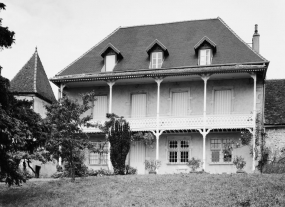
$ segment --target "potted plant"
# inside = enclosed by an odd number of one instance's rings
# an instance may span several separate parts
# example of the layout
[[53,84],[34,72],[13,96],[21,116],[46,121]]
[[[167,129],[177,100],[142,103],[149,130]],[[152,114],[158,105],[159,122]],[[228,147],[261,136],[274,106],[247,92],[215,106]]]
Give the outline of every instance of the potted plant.
[[187,165],[191,168],[192,172],[196,172],[196,168],[197,170],[199,168],[201,164],[201,160],[199,159],[195,159],[193,156],[192,159],[188,160]]
[[233,160],[233,164],[235,165],[237,169],[237,173],[244,173],[246,172],[242,169],[245,167],[246,163],[246,161],[244,161],[244,158],[240,156],[236,156]]
[[159,160],[146,160],[145,163],[145,169],[149,171],[149,174],[156,174],[156,170],[161,166],[161,161]]

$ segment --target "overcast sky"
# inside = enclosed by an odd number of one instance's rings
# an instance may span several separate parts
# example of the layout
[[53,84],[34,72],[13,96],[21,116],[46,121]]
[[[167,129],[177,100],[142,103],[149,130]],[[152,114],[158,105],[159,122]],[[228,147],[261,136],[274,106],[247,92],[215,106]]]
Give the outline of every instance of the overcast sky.
[[[255,23],[259,25],[260,43],[260,54],[271,62],[270,63],[267,75],[267,79],[285,79],[284,53],[285,39],[285,0],[204,0],[202,1],[194,0],[93,0],[0,0],[6,5],[6,9],[0,13],[0,18],[3,18],[2,26],[7,26],[16,33],[15,42],[11,49],[5,49],[0,52],[0,65],[3,67],[1,75],[11,80],[30,58],[34,52],[36,47],[48,77],[52,77],[120,26],[129,26],[145,24],[151,24],[221,17],[246,43],[251,43]],[[56,87],[52,84],[54,91],[56,91]]]

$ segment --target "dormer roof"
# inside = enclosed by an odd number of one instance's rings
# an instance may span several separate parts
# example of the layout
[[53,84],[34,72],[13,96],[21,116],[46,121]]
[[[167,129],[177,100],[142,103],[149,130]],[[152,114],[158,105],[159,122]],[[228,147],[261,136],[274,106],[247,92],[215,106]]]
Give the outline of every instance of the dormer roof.
[[159,40],[155,39],[146,49],[146,51],[148,54],[149,56],[151,52],[154,47],[159,46],[157,47],[161,48],[165,55],[169,55],[169,53],[167,49]]
[[194,47],[194,49],[197,53],[197,51],[203,44],[203,43],[207,42],[212,48],[215,52],[216,50],[216,45],[211,39],[206,36],[204,36]]
[[109,51],[111,50],[115,52],[118,56],[122,57],[122,55],[120,51],[121,50],[118,50],[115,46],[110,43],[108,43],[105,47],[100,53],[100,55],[104,58]]
[[37,49],[36,48],[35,52],[29,60],[16,75],[11,81],[10,85],[10,89],[14,94],[19,95],[23,95],[34,94],[38,96],[40,98],[50,103],[55,102],[56,100],[49,81],[46,74],[43,66],[37,51]]

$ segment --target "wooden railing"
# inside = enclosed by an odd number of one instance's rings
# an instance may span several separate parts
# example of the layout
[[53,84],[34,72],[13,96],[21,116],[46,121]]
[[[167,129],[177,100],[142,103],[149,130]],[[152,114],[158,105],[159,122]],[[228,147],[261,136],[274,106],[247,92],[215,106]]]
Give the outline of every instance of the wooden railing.
[[[249,128],[253,127],[253,118],[252,114],[229,114],[225,115],[206,115],[205,126],[207,128],[218,129]],[[196,129],[200,129],[204,127],[204,120],[203,115],[195,115],[193,116],[181,117],[167,116],[163,116],[159,117],[158,129],[163,130],[179,130]],[[157,129],[157,121],[156,117],[137,117],[135,118],[124,118],[130,123],[131,130],[136,131],[148,131]],[[85,132],[100,132],[99,128],[92,127],[87,128],[83,128]],[[103,118],[99,120],[93,120],[92,123],[99,123],[104,124],[105,119]]]

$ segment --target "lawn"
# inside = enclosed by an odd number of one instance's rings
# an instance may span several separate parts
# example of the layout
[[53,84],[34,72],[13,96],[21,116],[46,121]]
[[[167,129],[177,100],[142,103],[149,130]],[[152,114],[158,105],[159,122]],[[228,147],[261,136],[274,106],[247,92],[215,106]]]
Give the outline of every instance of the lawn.
[[105,206],[202,206],[285,206],[285,175],[273,175],[247,174],[239,175],[235,174],[231,175],[189,174],[179,174],[177,175],[147,175],[143,176],[137,175],[96,177],[78,178],[75,183],[71,183],[66,179],[44,182],[39,181],[33,182],[28,182],[19,187],[7,187],[0,184],[0,205],[5,206]]

